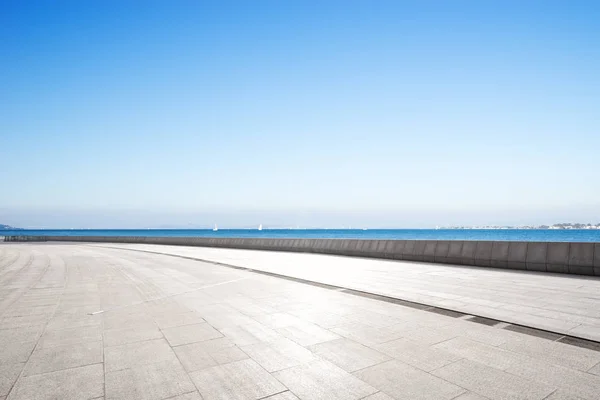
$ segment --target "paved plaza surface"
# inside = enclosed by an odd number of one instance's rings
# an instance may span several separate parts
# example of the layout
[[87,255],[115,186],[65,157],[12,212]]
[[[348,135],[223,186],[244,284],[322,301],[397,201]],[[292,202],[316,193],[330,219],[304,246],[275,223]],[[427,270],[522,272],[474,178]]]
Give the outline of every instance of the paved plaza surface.
[[600,278],[596,277],[519,271],[425,263],[382,260],[311,254],[210,248],[127,244],[109,245],[180,255],[272,272],[323,283],[375,293],[523,325],[593,340],[600,341]]
[[[587,348],[561,342],[562,335],[540,332],[535,335],[504,329],[503,324],[490,326],[450,313],[447,315],[254,272],[176,256],[83,244],[0,244],[0,399],[600,399],[600,347]],[[378,286],[383,292],[386,272],[389,276],[388,290],[397,286],[399,297],[428,304],[443,299],[474,305],[495,293],[500,304],[511,299],[520,305],[522,315],[535,316],[531,309],[556,310],[554,316],[538,316],[565,322],[582,318],[568,331],[587,326],[593,336],[598,314],[598,279],[298,254],[169,247],[135,246],[146,251],[192,253],[197,257],[253,269],[299,274],[302,268],[315,281]],[[508,309],[515,316],[520,308]]]

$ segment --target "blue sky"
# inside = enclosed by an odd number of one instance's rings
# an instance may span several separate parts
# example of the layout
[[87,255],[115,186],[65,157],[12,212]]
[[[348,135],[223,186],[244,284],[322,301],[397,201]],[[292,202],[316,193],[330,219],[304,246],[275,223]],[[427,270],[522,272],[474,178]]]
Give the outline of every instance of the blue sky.
[[449,224],[509,224],[600,220],[599,150],[600,146],[600,7],[597,2],[560,1],[243,1],[155,1],[72,1],[50,2],[8,1],[0,3],[0,152],[3,167],[0,194],[0,223],[34,227],[104,227],[207,226],[217,222],[222,226],[273,225],[421,227]]

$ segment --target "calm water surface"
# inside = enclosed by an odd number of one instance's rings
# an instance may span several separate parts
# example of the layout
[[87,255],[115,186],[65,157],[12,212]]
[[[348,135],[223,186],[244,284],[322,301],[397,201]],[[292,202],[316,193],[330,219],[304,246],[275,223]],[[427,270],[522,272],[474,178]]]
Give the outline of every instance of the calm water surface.
[[404,229],[380,229],[364,230],[342,229],[264,229],[260,232],[256,229],[222,229],[215,231],[208,229],[156,229],[134,230],[90,230],[10,230],[0,231],[0,236],[23,235],[80,236],[139,236],[190,237],[233,237],[240,238],[244,237],[259,238],[327,238],[382,239],[417,239],[450,240],[499,240],[534,241],[591,242],[600,242],[600,230],[541,230],[477,229],[468,230]]

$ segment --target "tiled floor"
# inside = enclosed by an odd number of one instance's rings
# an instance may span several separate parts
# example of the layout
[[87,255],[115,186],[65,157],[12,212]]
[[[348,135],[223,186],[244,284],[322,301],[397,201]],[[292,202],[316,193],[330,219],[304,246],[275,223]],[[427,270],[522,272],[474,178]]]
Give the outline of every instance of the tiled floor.
[[314,281],[388,296],[508,322],[593,340],[600,342],[600,277],[594,277],[507,270],[488,268],[357,258],[312,254],[192,247],[132,244],[101,244],[105,246],[139,249],[196,258]]
[[[177,400],[228,399],[311,400],[315,399],[366,400],[412,399],[459,400],[505,399],[598,399],[600,391],[600,351],[559,342],[560,334],[536,336],[468,321],[459,314],[449,316],[270,276],[167,255],[72,244],[5,244],[0,244],[0,400],[89,399],[172,399]],[[596,284],[578,280],[581,293],[573,286],[556,296],[569,303],[568,293],[573,293],[578,315],[589,317],[595,312],[593,296],[588,292]],[[436,272],[423,277],[439,286],[456,272],[466,280],[468,275],[449,267],[435,266]],[[535,294],[548,290],[549,281],[542,279],[537,289],[528,274],[527,284]],[[513,290],[514,297],[526,298],[526,293]],[[336,266],[349,259],[334,257]],[[418,276],[413,274],[409,279],[413,288]],[[382,271],[366,270],[366,278],[371,271],[381,277]],[[327,264],[320,265],[325,276]]]

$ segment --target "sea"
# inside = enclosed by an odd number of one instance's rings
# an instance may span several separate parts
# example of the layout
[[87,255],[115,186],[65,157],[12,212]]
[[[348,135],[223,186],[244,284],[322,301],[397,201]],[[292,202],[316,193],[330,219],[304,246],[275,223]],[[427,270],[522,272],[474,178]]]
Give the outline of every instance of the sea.
[[505,229],[356,229],[221,229],[216,231],[209,229],[74,229],[43,230],[0,230],[0,236],[107,236],[183,237],[221,237],[244,238],[316,238],[339,239],[369,239],[468,240],[515,241],[591,242],[600,242],[600,230],[587,229],[583,230]]

